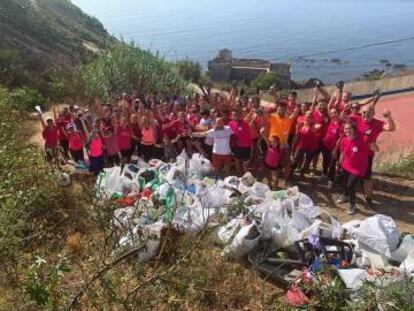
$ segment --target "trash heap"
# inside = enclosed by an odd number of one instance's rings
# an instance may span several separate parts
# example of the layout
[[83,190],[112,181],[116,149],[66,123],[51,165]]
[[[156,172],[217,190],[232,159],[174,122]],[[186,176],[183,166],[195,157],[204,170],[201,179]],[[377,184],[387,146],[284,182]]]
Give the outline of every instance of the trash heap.
[[119,206],[114,213],[113,227],[121,236],[119,244],[126,247],[146,244],[137,259],[144,263],[157,255],[163,229],[170,227],[182,234],[195,235],[208,225],[216,228],[216,238],[223,246],[222,255],[238,259],[246,259],[269,279],[288,289],[286,299],[292,305],[306,304],[308,294],[301,285],[308,282],[321,270],[329,266],[329,274],[340,278],[348,290],[355,291],[367,280],[375,282],[401,282],[414,276],[414,235],[400,234],[392,218],[378,214],[363,220],[354,220],[341,224],[325,210],[315,205],[311,199],[296,187],[281,191],[271,191],[267,185],[257,181],[249,172],[240,178],[233,176],[220,180],[213,177],[210,162],[198,153],[189,158],[183,151],[174,163],[165,163],[159,160],[152,160],[148,163],[138,159],[136,164],[105,169],[96,182],[98,198],[114,200]]

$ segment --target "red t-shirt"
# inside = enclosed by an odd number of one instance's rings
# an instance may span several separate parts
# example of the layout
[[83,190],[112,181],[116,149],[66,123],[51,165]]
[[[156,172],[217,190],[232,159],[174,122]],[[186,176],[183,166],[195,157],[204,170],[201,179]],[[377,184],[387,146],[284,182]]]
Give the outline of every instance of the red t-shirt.
[[299,127],[303,125],[305,122],[306,117],[303,115],[299,115],[296,119],[296,125],[300,126]]
[[366,175],[368,167],[369,146],[360,135],[354,139],[350,139],[349,137],[344,137],[341,142],[341,153],[343,158],[342,167],[343,169],[352,174],[360,177],[364,177]]
[[117,131],[117,135],[118,145],[121,151],[122,150],[127,150],[131,149],[131,139],[133,135],[133,131],[131,127],[127,127],[125,126],[119,125]]
[[329,117],[326,115],[325,115],[318,111],[315,111],[312,116],[313,116],[314,124],[320,126],[320,128],[316,129],[316,133],[320,141],[322,141],[322,140],[325,135],[327,127],[329,123]]
[[57,127],[53,127],[47,126],[44,130],[42,134],[45,141],[45,146],[48,148],[53,148],[58,146],[59,142],[59,132]]
[[[355,115],[349,118],[356,124],[356,125],[358,133],[359,133],[366,143],[370,145],[370,144],[375,143],[378,137],[381,133],[383,130],[384,122],[380,120],[374,118],[371,122],[367,123],[361,116]],[[374,156],[374,152],[370,149],[369,154],[370,156]]]
[[299,128],[297,135],[297,148],[303,150],[309,151],[313,151],[317,149],[319,144],[319,137],[317,134],[315,129],[311,127],[305,127],[303,126]]
[[325,148],[332,151],[335,147],[342,131],[342,126],[340,122],[331,120],[328,126],[323,140],[323,144]]
[[163,124],[163,126],[167,126],[166,127],[162,129],[162,135],[165,135],[171,140],[175,139],[180,133],[182,125],[180,121],[181,120],[175,120],[173,121],[165,121]]
[[77,132],[73,132],[68,134],[69,144],[69,150],[77,151],[82,149],[83,147],[83,140],[81,134]]
[[276,168],[279,166],[281,159],[281,154],[282,156],[280,149],[269,147],[266,153],[265,160],[265,164],[269,166],[269,167]]
[[56,122],[56,126],[57,126],[59,132],[59,136],[60,140],[64,140],[69,138],[67,136],[64,131],[64,130],[69,123],[68,121],[63,118],[58,118]]
[[243,120],[239,120],[241,121],[230,121],[229,124],[230,128],[231,128],[236,139],[236,146],[244,148],[248,148],[252,146],[252,138],[249,125]]

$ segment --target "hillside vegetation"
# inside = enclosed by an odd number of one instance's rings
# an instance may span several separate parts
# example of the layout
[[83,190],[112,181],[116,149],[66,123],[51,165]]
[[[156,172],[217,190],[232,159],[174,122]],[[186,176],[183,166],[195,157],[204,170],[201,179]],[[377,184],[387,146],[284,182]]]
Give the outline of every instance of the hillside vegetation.
[[101,49],[105,48],[117,41],[110,36],[103,26],[97,19],[86,14],[68,0],[1,0],[0,5],[0,83],[10,88],[26,85],[37,88],[45,95],[49,95],[48,90],[53,87],[70,74],[75,66],[88,61]]

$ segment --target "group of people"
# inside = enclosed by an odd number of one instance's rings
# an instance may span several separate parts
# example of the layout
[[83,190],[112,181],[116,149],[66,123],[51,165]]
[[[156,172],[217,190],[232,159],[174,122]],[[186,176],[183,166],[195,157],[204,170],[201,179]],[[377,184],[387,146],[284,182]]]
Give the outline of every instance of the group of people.
[[343,192],[337,203],[349,202],[349,214],[355,213],[355,198],[357,185],[362,182],[366,201],[371,203],[373,187],[371,177],[374,154],[378,151],[377,138],[384,131],[395,131],[395,124],[389,110],[383,113],[384,120],[375,119],[375,107],[382,94],[377,89],[370,98],[362,102],[351,101],[351,94],[344,91],[344,82],[337,82],[337,92],[330,94],[316,80],[312,102],[299,102],[295,91],[290,92],[287,98],[281,98],[273,86],[269,91],[275,103],[267,103],[260,99],[260,91],[254,96],[246,96],[234,87],[229,94],[223,94],[201,87],[202,93],[189,98],[171,97],[162,99],[154,92],[143,99],[125,94],[109,103],[103,104],[98,100],[91,106],[83,110],[72,104],[58,111],[54,108],[54,117],[44,120],[40,114],[46,151],[50,160],[61,150],[64,156],[78,162],[86,161],[86,152],[90,171],[96,175],[106,167],[128,163],[140,156],[147,161],[155,158],[173,162],[183,149],[189,155],[197,151],[210,160],[217,176],[240,175],[260,167],[265,168],[268,182],[272,189],[278,189],[280,176],[289,181],[298,173],[300,178],[318,174],[318,165],[321,159],[321,175],[326,179],[328,188],[333,188],[338,172],[343,177]]

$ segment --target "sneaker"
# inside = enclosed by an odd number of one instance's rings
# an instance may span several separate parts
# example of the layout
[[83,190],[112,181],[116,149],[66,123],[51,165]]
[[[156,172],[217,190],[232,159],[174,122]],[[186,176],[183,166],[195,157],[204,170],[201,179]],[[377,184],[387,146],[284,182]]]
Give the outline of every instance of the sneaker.
[[334,181],[330,180],[328,182],[328,187],[327,185],[328,190],[332,190],[333,188],[334,183],[332,182]]
[[345,203],[349,201],[349,198],[347,196],[341,195],[341,196],[337,198],[336,203],[339,204]]
[[348,210],[348,214],[350,215],[354,215],[355,213],[355,209],[356,209],[355,205],[351,205]]

